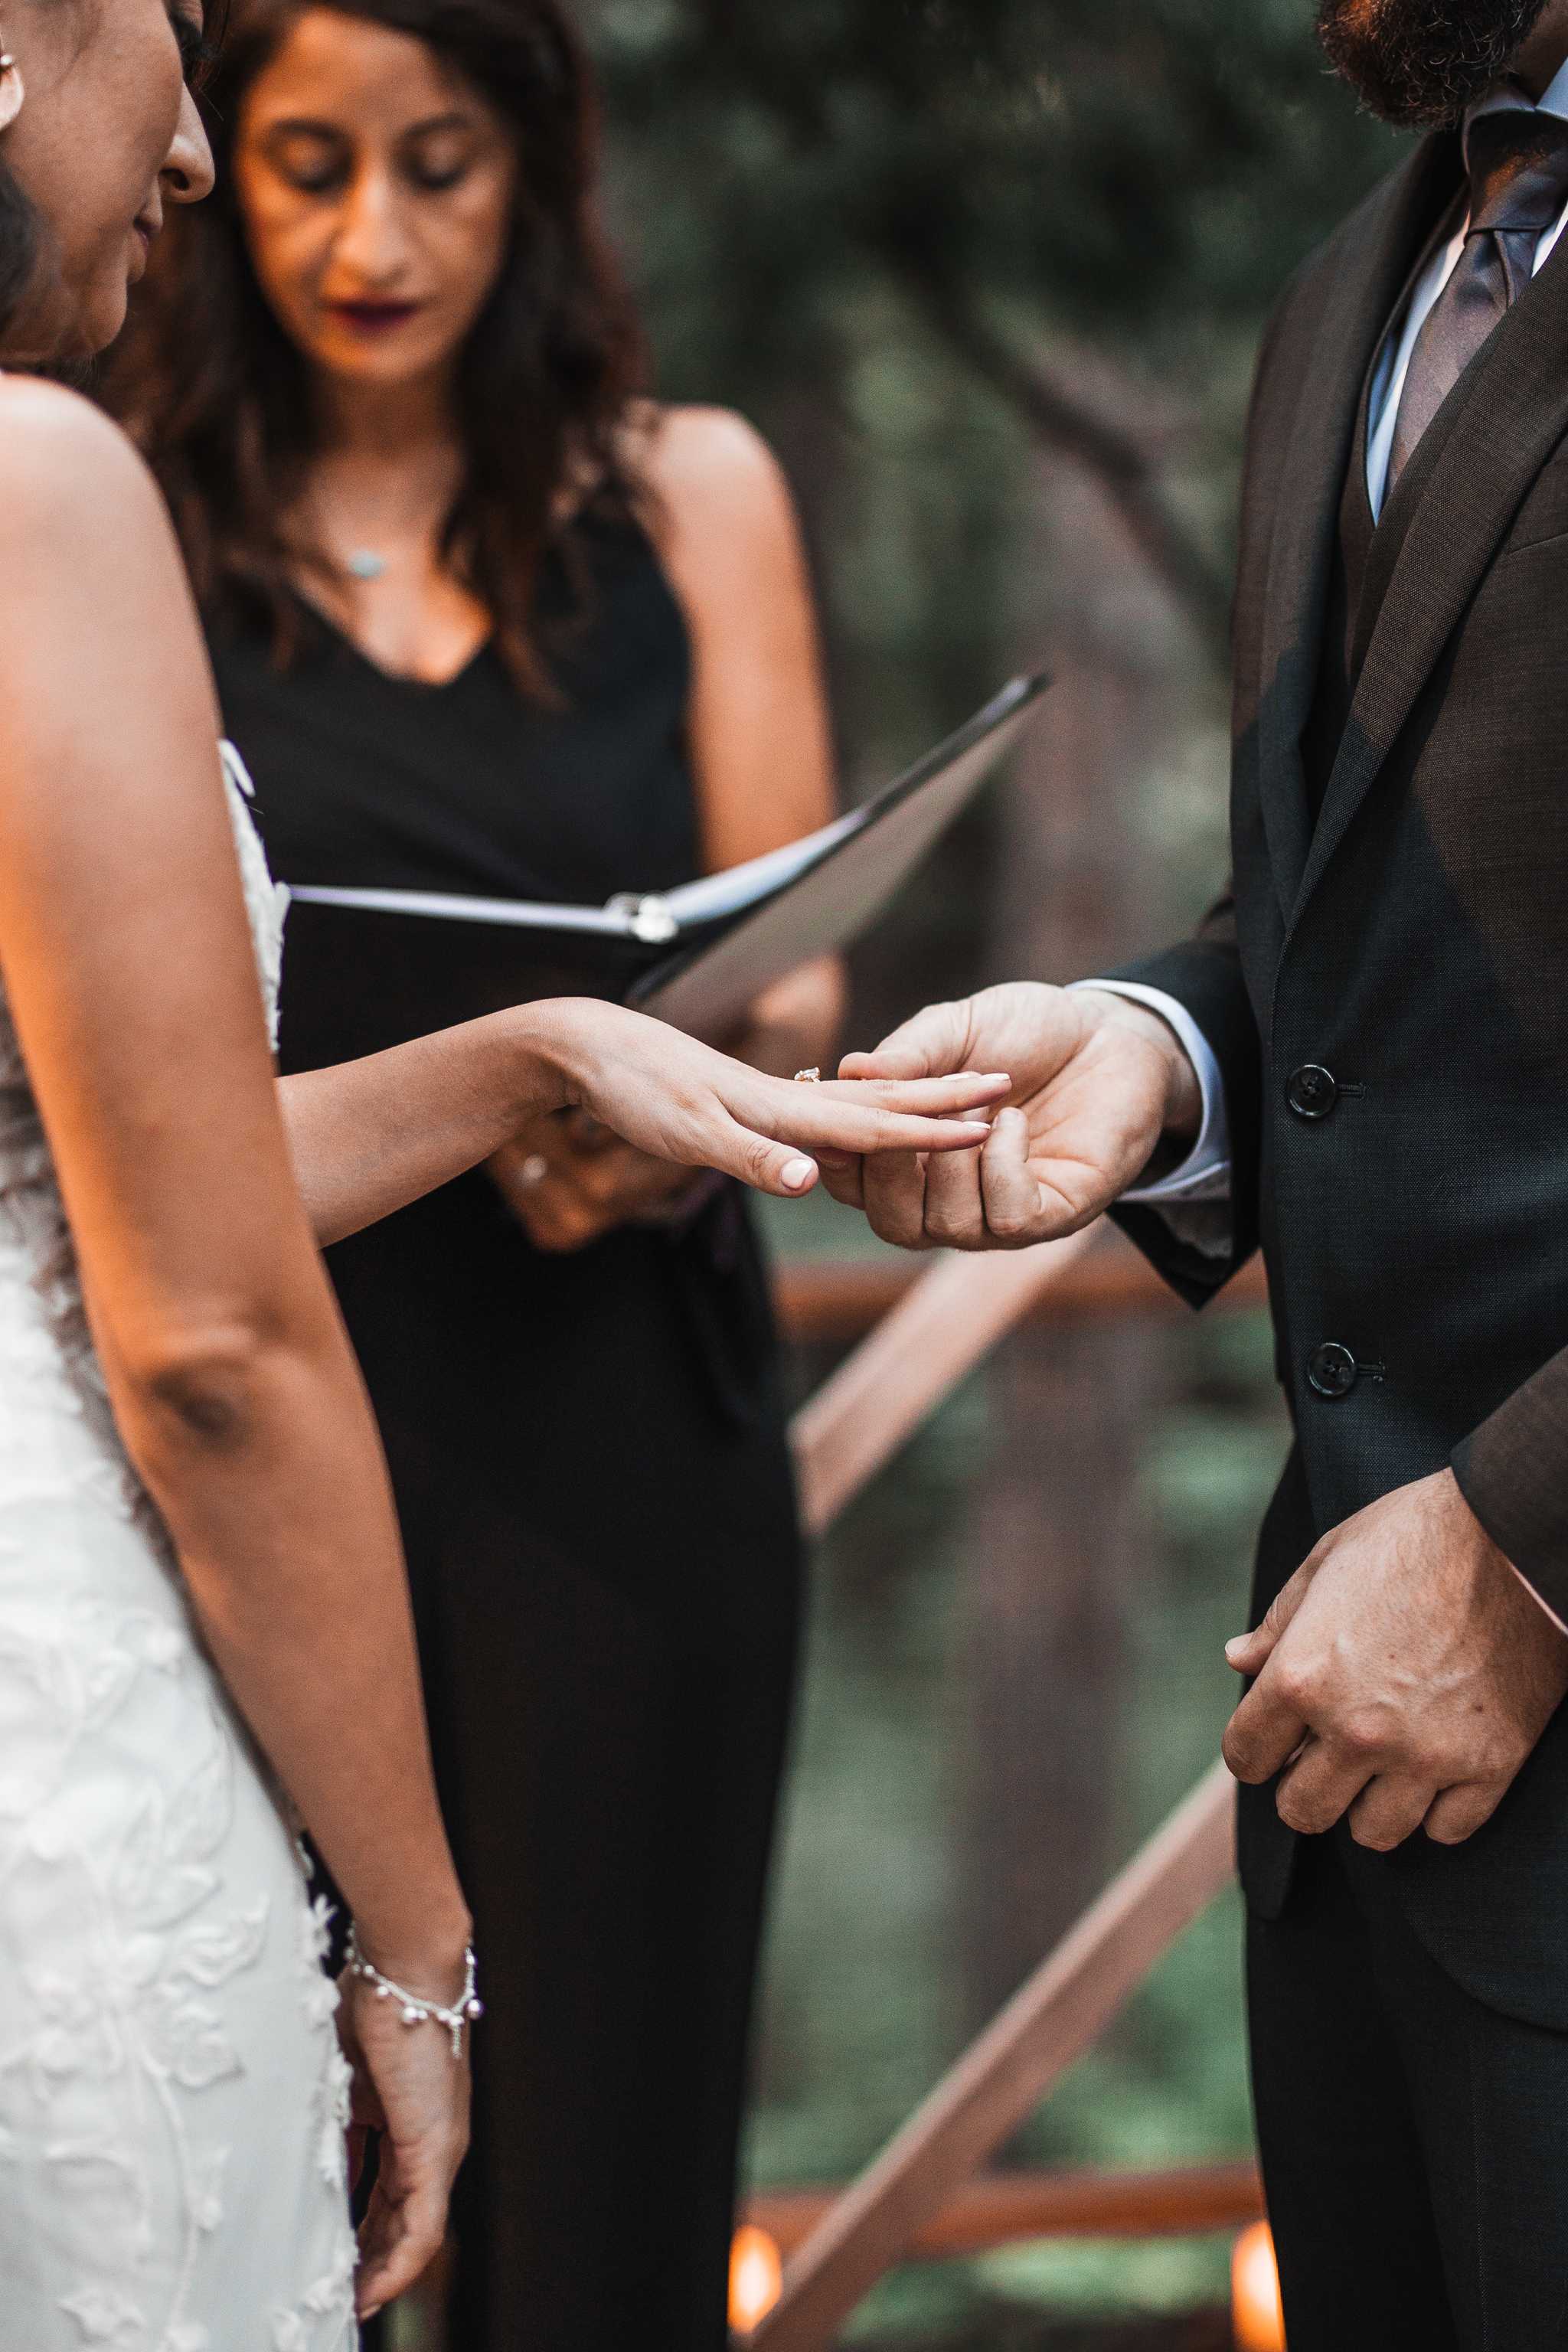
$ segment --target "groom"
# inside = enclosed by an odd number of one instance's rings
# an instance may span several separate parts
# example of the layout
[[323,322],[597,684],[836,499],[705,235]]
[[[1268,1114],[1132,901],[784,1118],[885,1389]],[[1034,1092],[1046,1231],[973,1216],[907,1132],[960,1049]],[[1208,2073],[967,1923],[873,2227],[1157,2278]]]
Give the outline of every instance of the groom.
[[1175,1287],[1200,1305],[1262,1244],[1297,1443],[1260,1537],[1254,1633],[1228,1654],[1249,1685],[1224,1742],[1239,1780],[1255,2096],[1292,2352],[1536,2352],[1568,2346],[1568,0],[1324,0],[1319,29],[1332,65],[1381,114],[1429,134],[1291,281],[1267,332],[1249,424],[1235,635],[1234,885],[1193,939],[1113,978],[1066,992],[1020,983],[922,1013],[850,1073],[1010,1068],[1017,1089],[984,1156],[846,1166],[829,1179],[888,1238],[909,1245],[1017,1246],[1071,1230],[1108,1206]]

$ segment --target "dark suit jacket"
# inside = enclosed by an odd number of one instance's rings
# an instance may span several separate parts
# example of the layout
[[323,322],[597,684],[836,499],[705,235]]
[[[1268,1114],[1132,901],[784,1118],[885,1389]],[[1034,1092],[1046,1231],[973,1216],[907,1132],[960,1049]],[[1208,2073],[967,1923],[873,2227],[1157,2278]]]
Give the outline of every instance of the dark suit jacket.
[[[1219,1263],[1183,1247],[1148,1208],[1119,1212],[1141,1248],[1198,1304],[1262,1243],[1271,1280],[1279,1358],[1299,1441],[1260,1540],[1259,1612],[1321,1534],[1384,1492],[1452,1463],[1481,1521],[1557,1612],[1568,1619],[1568,237],[1563,240],[1459,383],[1404,474],[1376,533],[1361,613],[1359,677],[1315,827],[1306,788],[1302,738],[1312,709],[1340,503],[1366,374],[1415,262],[1460,184],[1458,141],[1438,133],[1373,194],[1289,287],[1264,342],[1248,433],[1236,618],[1232,891],[1193,940],[1129,970],[1186,1003],[1215,1047],[1225,1078],[1235,1153],[1235,1246]],[[1453,1852],[1418,1837],[1374,1867],[1397,1873],[1412,1920],[1437,1958],[1480,1996],[1510,2012],[1568,2029],[1568,1717],[1561,1715],[1490,1826]],[[1243,1793],[1242,1865],[1251,1901],[1269,1912],[1283,1902],[1294,1848],[1267,1791]],[[1327,1117],[1303,1117],[1294,1075],[1316,1064],[1339,1086]]]

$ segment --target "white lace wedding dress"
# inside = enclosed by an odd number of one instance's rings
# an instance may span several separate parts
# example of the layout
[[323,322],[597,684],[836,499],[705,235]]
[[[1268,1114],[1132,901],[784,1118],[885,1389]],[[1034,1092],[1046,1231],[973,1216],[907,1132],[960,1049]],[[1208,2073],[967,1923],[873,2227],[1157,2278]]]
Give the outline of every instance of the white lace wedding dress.
[[[343,2144],[347,2078],[332,2024],[336,1992],[319,1969],[325,1923],[310,1906],[291,1832],[195,1633],[165,1535],[118,1441],[88,1335],[68,1231],[5,1003],[0,992],[0,2352],[344,2352],[355,2343]],[[283,909],[234,779],[226,782],[263,982],[275,1013]]]

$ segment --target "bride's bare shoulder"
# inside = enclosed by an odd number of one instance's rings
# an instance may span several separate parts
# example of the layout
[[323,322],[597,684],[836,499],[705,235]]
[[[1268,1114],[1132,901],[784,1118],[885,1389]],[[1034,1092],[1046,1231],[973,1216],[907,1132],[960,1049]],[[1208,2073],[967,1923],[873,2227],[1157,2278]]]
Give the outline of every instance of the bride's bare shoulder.
[[122,432],[86,398],[64,387],[26,375],[0,374],[0,589],[22,557],[36,585],[38,567],[79,565],[84,541],[104,552],[119,540],[163,535],[168,528],[159,493],[141,458]]

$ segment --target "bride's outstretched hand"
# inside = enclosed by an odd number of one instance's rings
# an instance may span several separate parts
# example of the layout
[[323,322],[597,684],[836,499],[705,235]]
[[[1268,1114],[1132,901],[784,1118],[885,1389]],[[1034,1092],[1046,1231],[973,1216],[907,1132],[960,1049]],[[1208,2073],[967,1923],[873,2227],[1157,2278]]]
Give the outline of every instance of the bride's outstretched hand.
[[977,1148],[990,1135],[989,1108],[1005,1098],[1012,1081],[1005,1076],[960,1072],[934,1076],[866,1079],[805,1085],[767,1076],[658,1023],[616,1006],[572,999],[552,1009],[549,1051],[571,1086],[571,1100],[637,1148],[668,1162],[719,1170],[768,1193],[798,1198],[817,1182],[819,1154],[940,1153]]

